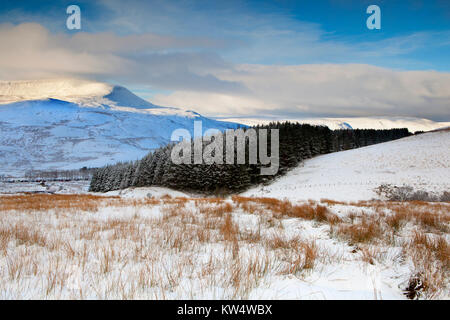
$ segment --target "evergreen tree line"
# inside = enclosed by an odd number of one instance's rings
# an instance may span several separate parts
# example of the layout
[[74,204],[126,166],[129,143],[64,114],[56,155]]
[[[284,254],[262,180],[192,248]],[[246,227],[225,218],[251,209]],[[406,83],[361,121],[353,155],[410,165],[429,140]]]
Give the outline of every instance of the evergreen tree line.
[[[376,129],[331,130],[327,127],[287,122],[281,123],[277,122],[262,126],[253,127],[258,133],[260,129],[267,129],[268,155],[271,154],[271,143],[270,129],[279,129],[279,169],[276,175],[270,176],[261,175],[260,170],[263,165],[259,161],[255,164],[249,164],[249,139],[246,140],[246,155],[245,164],[237,164],[237,150],[236,141],[234,141],[234,164],[225,164],[226,139],[224,134],[223,154],[224,164],[194,164],[194,151],[191,155],[191,164],[173,164],[171,154],[175,144],[171,143],[148,154],[141,160],[105,166],[94,171],[90,186],[90,191],[97,192],[104,192],[132,187],[155,186],[169,187],[178,190],[197,192],[209,194],[228,194],[242,191],[253,185],[270,181],[277,176],[282,175],[305,160],[317,155],[356,148],[397,139],[411,135],[407,129],[374,130]],[[203,149],[207,144],[211,142],[203,142]],[[195,142],[191,141],[192,147]]]

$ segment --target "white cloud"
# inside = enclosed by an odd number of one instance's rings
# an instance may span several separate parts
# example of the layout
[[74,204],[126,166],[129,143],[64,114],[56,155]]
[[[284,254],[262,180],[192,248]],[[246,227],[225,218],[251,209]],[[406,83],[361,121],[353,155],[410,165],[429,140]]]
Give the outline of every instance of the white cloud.
[[38,24],[30,23],[26,23],[16,26],[6,24],[0,25],[0,77],[5,80],[51,76],[60,75],[86,75],[103,74],[107,75],[122,72],[127,66],[127,61],[117,56],[104,52],[86,52],[80,48],[74,51],[70,38],[64,35],[53,35],[49,33],[47,29]]
[[10,24],[0,25],[0,78],[6,80],[67,76],[89,77],[99,79],[113,79],[117,81],[154,85],[166,89],[177,89],[181,87],[193,90],[238,91],[243,89],[236,83],[219,80],[211,74],[215,71],[232,67],[216,54],[201,51],[216,45],[214,41],[204,38],[180,38],[149,33],[137,35],[118,36],[112,33],[77,33],[73,35],[63,34],[53,34],[41,25],[33,23],[26,23],[15,26]]
[[290,116],[417,116],[435,119],[448,119],[450,114],[450,74],[432,71],[400,71],[360,64],[321,64],[319,65],[282,66],[241,65],[233,70],[216,74],[219,79],[237,82],[248,88],[248,92],[241,94],[223,94],[182,91],[177,91],[168,95],[157,95],[152,102],[182,107],[188,107],[211,116],[254,115],[268,114]]

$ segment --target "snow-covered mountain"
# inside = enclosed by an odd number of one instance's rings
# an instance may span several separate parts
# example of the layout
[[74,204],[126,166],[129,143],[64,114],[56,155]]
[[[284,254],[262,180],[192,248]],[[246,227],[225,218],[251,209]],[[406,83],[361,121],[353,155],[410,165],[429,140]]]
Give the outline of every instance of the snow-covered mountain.
[[35,81],[0,81],[0,104],[6,104],[23,101],[36,100],[44,100],[50,98],[74,103],[86,107],[96,107],[107,106],[112,108],[121,107],[130,107],[142,109],[155,108],[160,108],[137,96],[124,87],[111,85],[106,83],[75,79],[53,79],[55,80]]
[[0,82],[0,175],[21,176],[26,170],[77,169],[84,166],[95,167],[119,161],[135,160],[141,158],[151,150],[169,142],[172,132],[179,128],[185,128],[193,132],[193,120],[202,120],[203,130],[211,128],[222,130],[229,128],[237,128],[237,124],[209,119],[191,111],[186,111],[176,108],[156,106],[140,98],[125,88],[102,83],[79,80],[64,80]]
[[340,129],[381,129],[404,128],[408,128],[410,132],[423,131],[430,131],[450,126],[450,122],[436,122],[431,120],[411,117],[393,117],[389,118],[381,117],[350,117],[348,118],[304,118],[300,119],[294,118],[273,118],[269,119],[257,118],[223,118],[222,121],[228,121],[237,122],[248,125],[267,124],[273,121],[285,121],[287,120],[292,122],[307,123],[313,125],[321,125],[328,126],[331,130]]

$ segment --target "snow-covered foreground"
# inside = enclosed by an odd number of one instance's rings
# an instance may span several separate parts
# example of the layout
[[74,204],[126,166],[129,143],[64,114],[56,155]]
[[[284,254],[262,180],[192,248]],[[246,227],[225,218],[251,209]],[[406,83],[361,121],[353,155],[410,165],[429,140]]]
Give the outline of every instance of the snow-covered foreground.
[[227,199],[182,197],[181,192],[166,196],[163,188],[128,189],[120,195],[48,195],[42,194],[0,196],[0,299],[276,299],[405,299],[404,290],[418,278],[424,285],[418,288],[422,298],[448,299],[449,204],[367,202],[355,203],[321,202],[290,202],[273,199],[235,197]]
[[242,195],[247,196],[285,198],[292,200],[301,200],[326,198],[336,200],[350,201],[357,200],[366,200],[379,198],[374,189],[383,184],[389,184],[397,186],[409,185],[415,189],[436,193],[440,193],[450,190],[450,130],[443,130],[409,137],[397,140],[356,149],[323,155],[305,161],[303,165],[294,169],[287,174],[268,186],[259,186],[251,189]]
[[[382,184],[405,185],[431,192],[448,191],[450,131],[439,131],[363,148],[325,155],[309,160],[268,186],[253,188],[242,195],[228,198],[203,198],[159,187],[125,189],[97,195],[89,194],[87,182],[53,183],[43,186],[34,183],[0,184],[0,282],[0,299],[303,299],[449,299],[450,242],[450,202],[396,202],[379,200],[361,201],[380,197],[373,190]],[[55,194],[22,194],[25,192],[50,192]]]

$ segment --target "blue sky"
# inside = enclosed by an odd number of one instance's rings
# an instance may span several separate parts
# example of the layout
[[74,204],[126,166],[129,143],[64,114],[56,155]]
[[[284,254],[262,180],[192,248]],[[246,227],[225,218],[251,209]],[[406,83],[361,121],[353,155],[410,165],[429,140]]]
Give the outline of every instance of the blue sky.
[[[12,68],[10,64],[0,76],[20,78],[69,75],[121,83],[154,102],[196,108],[207,114],[218,113],[213,107],[206,108],[205,102],[219,101],[230,105],[230,113],[245,113],[246,106],[257,105],[252,112],[270,109],[282,110],[285,114],[338,116],[344,114],[360,115],[344,103],[346,112],[317,111],[323,103],[312,97],[302,100],[291,92],[284,93],[293,97],[270,97],[261,103],[257,96],[264,87],[260,80],[274,75],[278,82],[298,80],[290,78],[293,72],[305,72],[300,66],[318,66],[311,73],[315,79],[323,79],[321,65],[328,64],[344,77],[364,79],[360,74],[366,72],[368,78],[373,78],[375,66],[377,78],[365,86],[374,87],[374,83],[395,83],[395,76],[409,81],[404,72],[420,71],[415,84],[428,91],[420,96],[421,102],[415,101],[413,111],[397,114],[442,119],[449,110],[441,110],[437,113],[418,112],[420,103],[442,101],[447,102],[447,92],[442,87],[450,69],[450,1],[443,0],[381,1],[325,0],[311,1],[159,1],[2,1],[0,5],[0,23],[5,31],[5,39],[21,36],[30,43],[39,43],[35,52],[28,67]],[[69,4],[79,4],[82,15],[82,30],[69,30],[65,27],[67,15],[65,11]],[[366,28],[367,8],[372,3],[381,8],[381,30],[370,30]],[[377,112],[362,112],[361,115],[379,115],[390,106],[389,115],[396,114],[392,109],[399,104],[393,97],[390,101],[370,101]],[[328,91],[335,91],[332,83],[326,78]],[[394,92],[391,96],[407,96],[407,92]],[[352,103],[365,104],[365,96]],[[365,65],[365,71],[351,65]],[[329,98],[340,99],[337,93]],[[355,94],[362,89],[355,87]],[[45,63],[51,56],[52,62]]]
[[[94,33],[109,31],[119,34],[127,34],[151,32],[168,35],[187,36],[196,36],[224,42],[223,55],[238,63],[284,64],[359,62],[404,69],[433,69],[443,71],[450,71],[450,52],[449,39],[436,38],[432,36],[443,31],[447,37],[450,31],[450,2],[445,0],[377,1],[370,0],[258,1],[128,1],[121,3],[117,1],[15,1],[3,0],[0,6],[0,16],[3,23],[37,22],[54,32],[76,33],[65,28],[65,8],[72,3],[81,6],[83,27],[81,31]],[[422,37],[414,43],[403,44],[403,53],[380,52],[380,56],[375,59],[368,57],[338,57],[331,50],[314,57],[300,57],[295,54],[307,41],[302,41],[308,34],[312,37],[318,37],[318,43],[335,43],[351,45],[367,45],[371,42],[377,43],[399,37],[406,37],[412,34],[423,33]],[[369,4],[379,5],[382,12],[382,30],[368,30],[365,23],[368,16],[365,11]],[[278,47],[282,54],[274,55],[272,47]],[[254,50],[260,50],[260,54],[254,54]],[[385,47],[379,46],[381,52]]]

